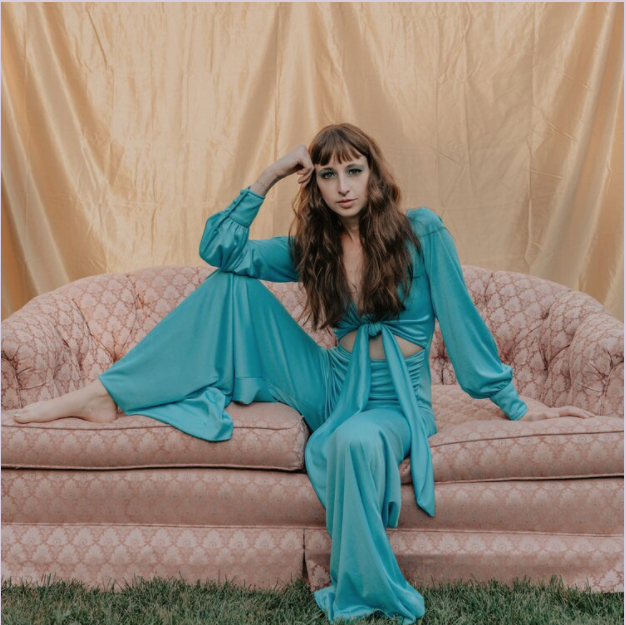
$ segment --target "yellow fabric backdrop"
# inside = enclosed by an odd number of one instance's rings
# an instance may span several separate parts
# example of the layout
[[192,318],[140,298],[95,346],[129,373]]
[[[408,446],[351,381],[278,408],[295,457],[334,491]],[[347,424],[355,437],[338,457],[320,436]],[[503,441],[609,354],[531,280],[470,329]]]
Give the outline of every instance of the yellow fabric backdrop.
[[[537,275],[592,294],[615,316],[623,321],[623,3],[475,3],[2,3],[2,319],[35,296],[85,276],[166,264],[202,264],[197,249],[206,217],[223,208],[266,167],[327,124],[348,121],[371,133],[381,144],[404,191],[404,209],[424,205],[441,214],[456,240],[462,263]],[[254,239],[287,234],[297,182],[292,176],[273,187],[250,233]]]

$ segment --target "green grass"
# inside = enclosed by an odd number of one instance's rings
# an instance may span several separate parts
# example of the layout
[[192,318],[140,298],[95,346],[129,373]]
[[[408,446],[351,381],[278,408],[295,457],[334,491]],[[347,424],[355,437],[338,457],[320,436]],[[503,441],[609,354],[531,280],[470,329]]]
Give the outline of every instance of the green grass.
[[[316,603],[310,589],[303,580],[296,580],[282,590],[261,590],[236,584],[231,581],[190,584],[181,579],[156,577],[147,580],[137,576],[116,592],[89,587],[79,582],[55,581],[48,576],[37,583],[15,584],[9,577],[2,582],[2,625],[276,625],[323,625],[329,622]],[[531,585],[527,579],[516,580],[512,588],[494,580],[490,583],[446,583],[425,587],[413,584],[424,597],[427,613],[418,623],[426,625],[512,625],[555,625],[622,624],[624,620],[624,593],[603,594],[565,588],[560,579],[553,577],[549,584]],[[351,625],[375,624],[396,625],[401,619],[389,619],[380,613],[352,621]]]

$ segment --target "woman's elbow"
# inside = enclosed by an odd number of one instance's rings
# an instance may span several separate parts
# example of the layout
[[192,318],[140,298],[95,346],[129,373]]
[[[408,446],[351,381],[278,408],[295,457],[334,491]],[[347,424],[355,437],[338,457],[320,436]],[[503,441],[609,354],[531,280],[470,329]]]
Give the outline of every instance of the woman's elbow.
[[216,256],[212,252],[212,247],[208,245],[204,237],[203,238],[200,243],[199,248],[199,255],[202,260],[211,265],[216,266],[215,264],[216,260],[214,256]]
[[221,268],[225,268],[224,265],[226,264],[223,252],[223,247],[219,245],[210,231],[206,231],[201,240],[199,247],[199,254],[202,260],[215,267]]

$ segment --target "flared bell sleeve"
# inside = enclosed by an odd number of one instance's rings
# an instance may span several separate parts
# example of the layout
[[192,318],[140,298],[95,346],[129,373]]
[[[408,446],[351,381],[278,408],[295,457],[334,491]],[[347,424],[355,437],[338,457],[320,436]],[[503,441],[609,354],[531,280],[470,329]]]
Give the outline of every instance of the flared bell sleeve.
[[249,240],[249,229],[265,198],[245,187],[227,208],[209,217],[205,225],[199,248],[200,257],[209,264],[229,272],[274,282],[297,282],[299,278],[289,250],[289,236],[282,236],[261,240]]
[[512,381],[513,371],[511,367],[501,362],[495,340],[474,303],[465,282],[458,254],[452,237],[440,216],[425,206],[407,212],[422,245],[424,264],[430,287],[432,304],[435,316],[438,320],[444,342],[459,383],[464,392],[476,399],[489,399],[499,407],[510,420],[518,420],[526,414],[528,406],[519,396]]

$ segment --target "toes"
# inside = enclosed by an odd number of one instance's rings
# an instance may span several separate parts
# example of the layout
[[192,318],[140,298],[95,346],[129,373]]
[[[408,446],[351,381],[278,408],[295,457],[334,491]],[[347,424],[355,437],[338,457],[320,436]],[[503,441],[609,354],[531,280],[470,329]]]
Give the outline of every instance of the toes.
[[14,420],[19,423],[27,423],[30,421],[29,416],[29,411],[25,409],[21,409],[21,410],[14,413]]

